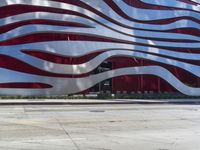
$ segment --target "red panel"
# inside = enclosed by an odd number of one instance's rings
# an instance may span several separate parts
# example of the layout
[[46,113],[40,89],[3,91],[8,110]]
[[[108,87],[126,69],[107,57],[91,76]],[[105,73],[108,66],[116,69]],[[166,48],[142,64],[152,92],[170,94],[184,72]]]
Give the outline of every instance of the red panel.
[[195,2],[190,0],[176,0],[182,2],[193,5],[197,6],[199,4]]
[[91,53],[81,56],[74,57],[66,56],[50,52],[45,52],[34,50],[20,50],[24,53],[41,59],[55,63],[62,64],[78,64],[85,63],[89,61],[98,55],[104,52],[104,51],[99,52],[95,52]]
[[90,28],[90,26],[80,23],[73,22],[63,21],[54,20],[40,19],[35,19],[31,20],[26,20],[13,23],[5,25],[0,27],[0,33],[4,33],[16,28],[26,25],[30,25],[31,24],[35,25],[38,24],[43,25],[41,24],[48,25],[63,26],[71,27],[75,27]]
[[[166,91],[169,92],[174,91],[178,91],[170,85],[164,80],[156,76],[150,75],[128,75],[126,76],[114,77],[112,82],[113,84],[113,92],[120,91],[125,91],[129,92],[134,91],[134,92],[139,91],[143,92],[146,91],[152,91],[157,92],[162,91],[162,92]],[[156,65],[161,66],[167,69],[171,72],[180,80],[186,84],[196,87],[196,86],[200,86],[200,83],[199,78],[196,77],[190,73],[183,70],[179,68],[173,67],[169,65],[159,63],[147,60],[137,59],[128,58],[120,57],[122,58],[119,57],[110,59],[113,63],[113,69],[121,68],[126,67],[141,66],[145,66]]]
[[[146,3],[140,0],[124,0],[125,3],[133,7],[145,9],[158,10],[189,10],[191,9],[189,9],[174,7],[167,6],[157,5]],[[194,10],[190,10],[192,11],[194,11]]]
[[41,83],[35,82],[34,83],[30,82],[12,82],[10,83],[0,83],[0,88],[24,88],[39,89],[48,88],[52,88],[52,86],[48,84]]
[[[113,10],[124,18],[131,21],[147,24],[155,24],[159,25],[164,24],[162,25],[172,23],[181,20],[190,20],[195,22],[200,23],[200,21],[198,19],[191,17],[188,16],[176,17],[164,19],[152,20],[138,20],[133,18],[129,16],[114,3],[116,2],[109,0],[104,0],[105,3],[110,6]],[[134,7],[145,9],[160,9],[167,10],[176,9],[181,10],[181,8],[175,8],[163,6],[152,5],[144,3],[139,0],[125,0],[126,3]]]
[[126,91],[129,93],[133,91],[134,92],[135,92],[139,91],[144,93],[145,91],[149,91],[160,92],[158,91],[165,92],[173,92],[177,91],[176,89],[169,84],[164,80],[156,76],[150,75],[130,75],[126,76],[122,76],[113,78],[113,87],[112,92],[115,93],[118,91]]
[[88,73],[82,74],[72,75],[74,74],[63,74],[50,72],[40,69],[29,64],[13,57],[6,55],[0,54],[0,67],[16,71],[32,74],[44,76],[58,77],[73,78],[77,78],[84,77],[88,76]]

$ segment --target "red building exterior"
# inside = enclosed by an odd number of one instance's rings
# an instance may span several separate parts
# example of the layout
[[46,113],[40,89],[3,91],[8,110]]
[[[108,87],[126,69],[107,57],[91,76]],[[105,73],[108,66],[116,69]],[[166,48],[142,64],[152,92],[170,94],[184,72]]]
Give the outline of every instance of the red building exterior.
[[200,96],[200,50],[200,25],[200,19],[199,2],[195,0],[162,0],[158,1],[152,0],[43,0],[37,1],[31,0],[27,1],[19,0],[0,0],[0,7],[0,93],[2,95],[57,95],[106,91],[113,93],[123,92],[124,93],[141,93],[152,92],[156,93],[165,92],[174,92],[181,93],[192,96]]

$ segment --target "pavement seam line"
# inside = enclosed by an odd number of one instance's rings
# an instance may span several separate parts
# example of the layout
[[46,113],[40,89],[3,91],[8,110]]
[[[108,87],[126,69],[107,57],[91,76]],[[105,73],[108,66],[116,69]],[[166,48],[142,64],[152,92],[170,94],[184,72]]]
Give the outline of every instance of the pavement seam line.
[[63,126],[61,122],[56,118],[55,119],[58,123],[65,133],[70,139],[74,145],[77,149],[78,150],[80,150],[79,146],[77,144],[73,139],[69,133]]

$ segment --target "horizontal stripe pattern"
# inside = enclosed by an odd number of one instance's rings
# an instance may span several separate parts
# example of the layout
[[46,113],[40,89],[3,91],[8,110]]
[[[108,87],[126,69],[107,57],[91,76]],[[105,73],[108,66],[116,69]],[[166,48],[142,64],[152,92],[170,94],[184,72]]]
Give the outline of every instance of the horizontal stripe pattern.
[[14,89],[18,88],[16,89],[21,88],[28,89],[26,88],[31,89],[39,89],[52,88],[52,86],[47,84],[40,83],[34,82],[36,83],[27,82],[29,83],[23,82],[12,82],[8,83],[0,83],[0,88],[12,88],[10,89],[14,88]]
[[[68,94],[77,93],[85,90],[104,80],[115,77],[127,75],[153,75],[161,78],[180,92],[187,95],[200,95],[200,87],[193,85],[179,76],[176,71],[183,74],[187,74],[193,81],[200,79],[200,37],[200,23],[199,2],[191,0],[163,0],[159,1],[147,0],[122,0],[116,1],[104,0],[100,1],[74,0],[51,0],[36,1],[32,0],[28,1],[18,0],[1,0],[0,5],[0,71],[2,78],[0,78],[0,94],[10,94],[37,95],[44,94],[48,95],[57,94]],[[92,72],[105,61],[113,61],[115,57],[125,58],[127,57],[136,60],[143,60],[143,64],[140,63],[135,66],[123,67],[100,73],[93,74]],[[17,89],[15,92],[13,88]]]

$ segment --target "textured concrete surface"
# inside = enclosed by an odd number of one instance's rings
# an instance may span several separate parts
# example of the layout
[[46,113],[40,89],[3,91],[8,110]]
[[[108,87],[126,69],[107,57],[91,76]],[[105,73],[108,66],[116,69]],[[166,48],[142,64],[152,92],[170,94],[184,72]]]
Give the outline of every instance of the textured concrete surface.
[[80,105],[73,106],[67,105],[31,105],[21,106],[0,106],[0,150],[123,150],[196,150],[200,149],[200,105]]
[[164,103],[173,104],[200,104],[200,99],[0,99],[0,105],[84,105],[109,104],[166,104]]

